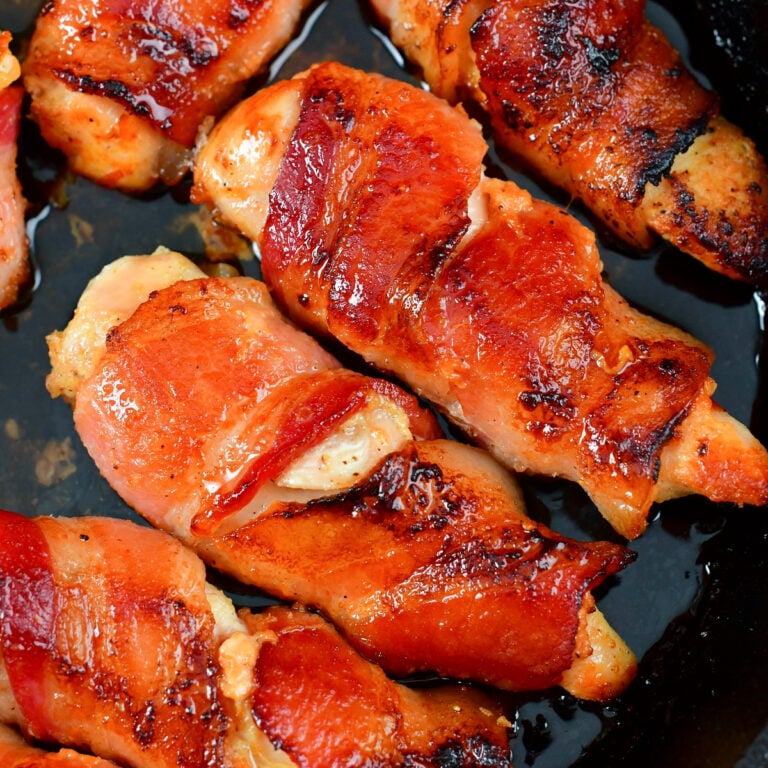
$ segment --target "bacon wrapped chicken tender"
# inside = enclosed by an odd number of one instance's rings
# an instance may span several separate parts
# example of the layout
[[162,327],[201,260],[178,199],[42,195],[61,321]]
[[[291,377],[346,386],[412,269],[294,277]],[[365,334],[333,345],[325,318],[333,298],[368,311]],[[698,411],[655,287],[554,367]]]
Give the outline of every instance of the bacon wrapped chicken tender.
[[[359,657],[321,617],[277,606],[260,616],[243,609],[238,616],[228,598],[206,582],[203,564],[193,553],[164,533],[126,521],[107,518],[28,518],[0,511],[0,722],[18,726],[28,737],[68,747],[54,754],[32,749],[7,729],[0,730],[0,754],[3,766],[61,766],[107,768],[115,763],[136,768],[237,768],[359,764],[440,766],[446,749],[460,766],[486,765],[509,768],[508,722],[493,698],[462,686],[445,686],[414,692],[390,681],[379,668]],[[76,754],[72,747],[94,753],[98,758]]]
[[563,477],[580,483],[615,529],[630,539],[644,532],[651,503],[694,492],[718,501],[762,505],[768,502],[768,454],[751,433],[712,402],[711,350],[691,336],[636,311],[601,280],[602,267],[593,234],[560,208],[536,200],[513,183],[484,176],[482,162],[487,148],[477,124],[439,98],[401,82],[329,62],[259,92],[233,110],[214,130],[198,157],[193,195],[259,245],[264,278],[276,299],[295,321],[319,334],[335,338],[374,365],[399,376],[513,470]]
[[[636,659],[596,609],[590,590],[632,561],[632,554],[619,545],[566,540],[525,517],[519,490],[507,474],[482,451],[439,438],[435,420],[399,387],[343,369],[327,352],[280,316],[262,284],[249,278],[200,278],[155,288],[127,319],[108,332],[75,390],[74,415],[77,431],[105,478],[138,513],[187,542],[212,566],[283,599],[320,609],[337,625],[354,648],[397,676],[424,671],[515,689],[544,688],[559,684],[585,699],[607,699],[621,691],[635,675]],[[66,337],[92,325],[84,322],[102,277],[93,280],[73,320],[52,349],[75,350]],[[116,263],[103,277],[109,285],[116,270],[132,270],[135,260]],[[65,355],[53,354],[53,366],[72,370]],[[172,258],[161,252],[150,259]]]
[[200,125],[214,119],[241,95],[249,79],[261,72],[293,35],[307,4],[306,0],[281,0],[242,3],[235,0],[92,0],[84,4],[78,0],[54,0],[43,5],[23,66],[24,83],[32,98],[31,113],[47,142],[65,154],[72,170],[105,186],[131,192],[144,191],[159,181],[173,185],[187,172]]
[[648,248],[658,235],[715,270],[734,278],[768,285],[768,169],[753,141],[719,114],[717,97],[698,83],[661,31],[644,18],[645,0],[510,0],[451,2],[444,0],[372,0],[372,5],[394,42],[421,71],[432,91],[454,102],[473,102],[487,111],[497,142],[540,176],[584,201],[598,219],[630,246]]

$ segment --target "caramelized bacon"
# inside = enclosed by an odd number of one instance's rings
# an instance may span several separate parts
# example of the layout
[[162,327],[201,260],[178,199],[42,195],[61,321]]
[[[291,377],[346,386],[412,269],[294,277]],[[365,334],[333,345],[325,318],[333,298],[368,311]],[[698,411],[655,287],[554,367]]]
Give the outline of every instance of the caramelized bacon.
[[511,725],[489,698],[470,689],[448,686],[432,689],[413,690],[393,683],[376,667],[353,652],[331,625],[314,615],[282,608],[272,608],[263,613],[242,616],[252,634],[271,633],[276,639],[261,648],[254,670],[254,692],[249,704],[254,718],[267,735],[300,765],[343,767],[353,765],[421,766],[438,768],[449,764],[458,768],[510,765],[505,726]]
[[[622,690],[635,674],[635,658],[595,609],[590,590],[633,558],[623,547],[601,543],[581,544],[558,536],[526,518],[519,493],[507,474],[481,451],[436,438],[435,426],[402,390],[339,368],[310,340],[280,318],[261,285],[247,278],[186,280],[157,291],[109,334],[106,348],[75,393],[75,423],[87,449],[108,481],[142,516],[189,542],[209,564],[279,597],[318,608],[331,617],[358,651],[399,675],[422,670],[514,688],[556,686],[568,670],[579,670],[571,692],[586,698],[607,699]],[[330,413],[360,406],[359,396],[379,403],[375,417],[365,411],[365,429],[372,434],[392,431],[391,420],[404,418],[413,436],[386,442],[374,462],[332,487],[312,483],[313,478],[337,475],[350,454],[345,445],[360,440]],[[281,463],[246,494],[232,493],[223,517],[216,506],[229,489],[245,487],[262,456],[276,456]],[[317,476],[296,470],[312,451],[307,436],[325,446],[322,472]]]
[[167,535],[126,521],[104,518],[27,518],[0,511],[0,722],[16,724],[28,735],[94,752],[99,758],[76,754],[70,747],[51,754],[29,747],[12,731],[0,725],[0,758],[3,766],[60,766],[110,768],[109,758],[132,768],[249,768],[255,765],[292,767],[308,765],[345,766],[362,754],[371,764],[440,766],[447,750],[458,765],[469,766],[481,754],[487,766],[509,767],[508,722],[492,697],[464,687],[446,685],[414,692],[387,679],[379,668],[359,657],[323,618],[305,612],[276,607],[259,616],[242,609],[238,616],[226,596],[206,583],[202,561]]
[[[698,86],[660,32],[643,20],[643,2],[620,4],[612,0],[596,0],[584,3],[546,2],[526,4],[500,3],[487,9],[472,27],[472,45],[480,75],[480,86],[500,142],[517,154],[535,154],[547,177],[583,199],[626,241],[646,247],[652,243],[640,204],[647,183],[656,184],[669,169],[675,155],[686,149],[701,131],[715,108],[714,96]],[[502,39],[504,55],[499,50]]]
[[[263,274],[280,304],[300,323],[335,338],[382,369],[396,373],[513,469],[561,476],[580,483],[614,527],[629,539],[643,532],[651,502],[689,493],[704,493],[714,499],[760,505],[768,502],[768,454],[740,424],[712,410],[711,351],[690,336],[634,311],[601,280],[601,265],[592,233],[560,209],[538,201],[512,183],[483,177],[480,164],[484,146],[477,125],[433,96],[406,85],[332,64],[320,65],[241,104],[220,123],[199,155],[193,193],[199,202],[208,201],[222,217],[260,245]],[[694,449],[693,433],[708,449]],[[277,104],[284,118],[275,122]]]
[[84,4],[76,0],[56,0],[46,3],[39,17],[23,67],[25,84],[32,97],[31,111],[48,143],[64,152],[74,170],[106,186],[139,192],[160,180],[170,184],[177,182],[189,167],[192,149],[201,124],[218,116],[241,94],[246,84],[290,39],[307,3],[303,0],[240,2],[233,0],[144,0],[126,1],[98,0]]
[[[556,686],[573,663],[579,645],[577,637],[588,592],[631,560],[629,553],[611,544],[570,542],[525,518],[520,497],[492,462],[476,450],[447,441],[413,443],[388,457],[368,479],[343,494],[302,504],[278,504],[254,520],[201,546],[204,557],[217,567],[259,585],[282,598],[316,606],[333,619],[353,645],[397,677],[424,670],[462,679],[480,680],[505,689],[532,690]],[[635,668],[633,662],[617,676],[607,673],[600,699],[610,698],[628,682]]]
[[460,2],[441,0],[373,0],[373,5],[397,46],[420,68],[433,91],[455,102],[464,99],[480,104],[487,110],[497,141],[550,182],[581,198],[606,226],[632,246],[650,247],[656,233],[712,268],[734,278],[763,283],[768,279],[768,169],[751,140],[718,115],[717,97],[697,83],[663,34],[643,18],[645,1],[593,0],[516,0]]

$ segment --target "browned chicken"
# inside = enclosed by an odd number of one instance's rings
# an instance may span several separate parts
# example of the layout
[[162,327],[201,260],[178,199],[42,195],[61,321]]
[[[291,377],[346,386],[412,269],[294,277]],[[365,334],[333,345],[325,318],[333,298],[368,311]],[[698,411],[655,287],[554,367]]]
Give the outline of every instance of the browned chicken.
[[697,492],[714,500],[761,505],[768,502],[768,453],[747,430],[712,403],[711,351],[691,336],[631,309],[601,278],[601,265],[593,234],[561,209],[536,200],[512,183],[484,177],[481,164],[486,148],[477,124],[442,100],[410,85],[329,63],[261,91],[234,109],[215,129],[198,157],[193,195],[260,246],[263,275],[277,300],[296,321],[320,334],[332,336],[382,370],[397,374],[512,469],[567,478],[581,484],[616,530],[631,539],[644,531],[652,502]]
[[11,34],[3,31],[0,35],[0,188],[2,192],[0,196],[0,311],[17,301],[21,289],[30,279],[30,269],[27,256],[28,245],[25,227],[25,203],[17,173],[17,140],[20,128],[22,112],[23,89],[15,83],[19,75],[19,63],[10,50]]
[[[61,766],[109,768],[108,758],[131,768],[283,768],[364,765],[440,767],[447,750],[457,767],[481,765],[510,768],[508,722],[492,697],[464,687],[446,685],[414,692],[390,681],[379,668],[357,655],[324,619],[304,612],[276,607],[259,616],[244,610],[238,615],[225,595],[206,583],[203,562],[168,535],[127,521],[104,518],[28,518],[0,511],[0,722],[17,726],[29,736],[68,747],[52,754],[29,748],[13,732],[0,726],[0,757],[3,767]],[[72,747],[96,753],[101,759],[76,754]]]
[[441,0],[372,0],[372,5],[395,43],[420,70],[433,91],[455,102],[463,100],[481,105],[487,112],[498,143],[544,178],[584,201],[603,224],[632,246],[649,247],[657,234],[714,269],[735,278],[768,285],[768,168],[751,140],[719,114],[717,97],[697,83],[662,32],[644,19],[645,0],[583,0],[474,0],[458,3]]
[[159,180],[167,184],[177,183],[188,169],[197,133],[203,123],[213,120],[241,94],[249,79],[258,74],[294,34],[308,0],[282,0],[247,2],[230,0],[94,0],[85,4],[78,0],[53,0],[43,5],[23,66],[24,83],[32,98],[31,113],[49,144],[65,153],[73,170],[105,186],[135,192],[149,188]]
[[[52,344],[53,370],[79,370],[74,386],[74,418],[79,435],[105,478],[138,513],[192,545],[209,564],[281,598],[323,610],[357,650],[397,676],[424,671],[516,689],[544,688],[560,684],[581,698],[606,699],[620,692],[634,676],[636,659],[596,609],[589,591],[630,562],[633,555],[618,545],[567,540],[526,518],[520,493],[509,475],[480,450],[439,438],[432,418],[398,387],[345,370],[312,340],[282,319],[261,284],[249,278],[172,280],[172,270],[139,267],[136,258],[119,261],[89,285],[71,324]],[[112,285],[132,284],[137,273],[150,297],[113,330],[92,333]],[[167,265],[180,257],[161,251],[146,260]],[[78,352],[91,343],[92,354]]]

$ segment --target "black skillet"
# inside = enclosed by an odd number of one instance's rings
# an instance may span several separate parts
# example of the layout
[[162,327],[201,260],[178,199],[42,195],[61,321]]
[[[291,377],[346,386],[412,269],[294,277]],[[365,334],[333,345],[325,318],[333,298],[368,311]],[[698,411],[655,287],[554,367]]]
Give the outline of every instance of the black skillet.
[[[763,768],[768,762],[768,515],[762,510],[717,506],[695,497],[656,508],[649,531],[634,544],[638,561],[600,591],[601,608],[642,659],[638,678],[622,698],[605,707],[580,702],[558,691],[508,696],[506,700],[514,729],[514,760],[517,768],[614,768]],[[19,166],[30,203],[30,230],[38,283],[17,309],[4,313],[0,340],[0,506],[27,514],[105,514],[138,520],[98,475],[74,432],[68,406],[50,399],[43,384],[48,367],[45,335],[65,326],[86,283],[104,264],[124,254],[150,252],[160,243],[196,257],[203,251],[195,209],[187,201],[187,186],[134,198],[103,190],[83,180],[65,175],[60,156],[44,147],[31,124],[24,125]],[[669,247],[641,256],[620,253],[605,239],[601,240],[607,280],[637,307],[682,327],[711,345],[718,355],[712,372],[719,385],[715,398],[766,442],[766,358],[762,329],[763,299],[750,289],[714,275]],[[650,4],[649,15],[723,95],[724,114],[743,126],[767,151],[768,9],[764,1],[693,0],[672,4]],[[287,77],[314,62],[330,58],[397,77],[410,78],[380,35],[371,30],[370,16],[352,0],[332,0],[310,15],[302,37],[273,67],[268,77]],[[579,538],[614,538],[585,496],[571,484],[534,478],[524,480],[531,513],[561,532]],[[12,30],[21,49],[40,3],[32,0],[0,0],[0,26]],[[491,153],[488,164],[544,197],[553,197]],[[227,584],[238,602],[259,605],[267,599]],[[245,274],[259,275],[256,261],[242,262]],[[588,221],[581,209],[571,206],[572,213]]]

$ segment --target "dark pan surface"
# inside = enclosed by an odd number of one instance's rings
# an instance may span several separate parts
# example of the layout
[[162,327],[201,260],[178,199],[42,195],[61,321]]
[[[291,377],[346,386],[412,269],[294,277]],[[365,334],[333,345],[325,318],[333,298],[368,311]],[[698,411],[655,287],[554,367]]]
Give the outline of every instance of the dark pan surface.
[[[605,707],[581,703],[558,691],[508,697],[510,718],[515,724],[514,758],[517,768],[611,768],[615,766],[662,768],[757,768],[768,765],[768,521],[767,511],[717,506],[696,498],[661,505],[645,535],[632,545],[638,561],[600,591],[600,606],[641,659],[640,676],[622,698]],[[82,290],[103,265],[124,254],[151,252],[159,243],[194,256],[203,254],[197,218],[183,188],[138,199],[102,190],[84,180],[63,175],[60,158],[41,145],[32,125],[26,124],[21,149],[20,168],[31,205],[30,230],[38,276],[37,285],[21,306],[3,316],[0,340],[0,506],[27,514],[103,514],[136,519],[99,476],[74,433],[69,407],[49,397],[43,384],[48,368],[45,335],[66,325]],[[768,365],[763,332],[764,296],[708,272],[692,260],[667,247],[642,257],[621,254],[605,240],[602,248],[607,280],[635,306],[684,328],[712,346],[717,356],[712,375],[720,383],[715,398],[767,443],[766,394]],[[738,3],[692,0],[666,8],[652,3],[648,14],[722,93],[726,116],[741,124],[765,148],[768,19],[762,0]],[[409,78],[354,0],[333,0],[310,16],[303,36],[273,68],[270,77],[287,77],[316,61],[332,59],[398,77]],[[613,538],[586,497],[571,484],[539,479],[524,479],[532,514],[563,533],[578,538]],[[20,45],[40,3],[30,0],[0,0],[0,26],[13,30]],[[541,196],[553,198],[497,157],[490,159],[500,170]],[[239,601],[259,605],[262,596],[235,592]],[[256,262],[243,263],[246,274],[259,274]],[[587,220],[576,206],[572,213]]]

